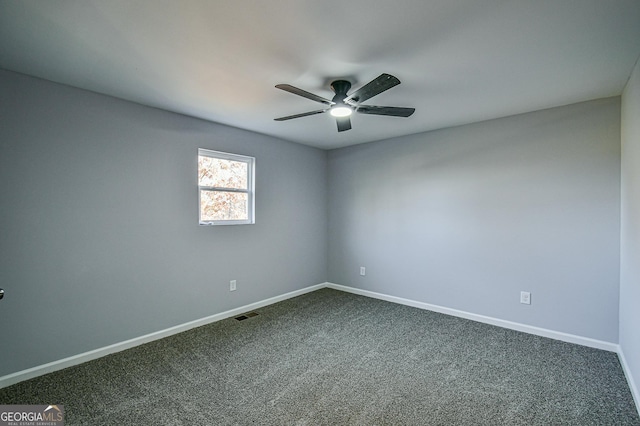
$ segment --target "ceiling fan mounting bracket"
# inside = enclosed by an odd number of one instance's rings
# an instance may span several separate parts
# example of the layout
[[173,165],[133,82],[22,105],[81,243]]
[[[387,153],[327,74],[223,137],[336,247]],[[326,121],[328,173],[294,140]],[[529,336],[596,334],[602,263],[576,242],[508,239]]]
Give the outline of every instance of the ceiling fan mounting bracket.
[[336,94],[333,100],[335,102],[337,97],[342,97],[338,100],[341,101],[347,96],[347,93],[351,87],[351,83],[345,80],[336,80],[331,83],[331,88]]

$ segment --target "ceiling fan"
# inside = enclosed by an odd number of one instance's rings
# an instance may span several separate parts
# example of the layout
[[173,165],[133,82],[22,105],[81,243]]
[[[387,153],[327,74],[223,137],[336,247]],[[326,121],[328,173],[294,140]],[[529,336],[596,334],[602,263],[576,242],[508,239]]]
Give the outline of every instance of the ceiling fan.
[[328,112],[336,118],[339,133],[351,129],[350,115],[355,111],[359,113],[400,117],[410,117],[414,112],[416,108],[362,105],[361,103],[399,84],[400,80],[391,75],[384,73],[349,95],[348,92],[351,87],[351,83],[345,80],[336,80],[331,83],[331,89],[335,92],[335,96],[330,100],[324,98],[287,84],[277,84],[277,88],[329,106],[323,109],[287,116],[274,119],[276,121],[283,121]]

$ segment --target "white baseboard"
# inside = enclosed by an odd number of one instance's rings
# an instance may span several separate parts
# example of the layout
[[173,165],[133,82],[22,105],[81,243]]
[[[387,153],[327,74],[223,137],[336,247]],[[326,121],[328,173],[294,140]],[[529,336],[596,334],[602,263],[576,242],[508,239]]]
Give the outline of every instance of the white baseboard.
[[640,394],[631,375],[623,353],[617,344],[536,327],[453,309],[431,304],[326,282],[253,303],[166,329],[52,362],[0,377],[0,389],[26,380],[92,360],[182,332],[197,327],[215,322],[326,287],[338,290],[432,311],[485,323],[505,328],[604,350],[617,352],[636,404],[636,408],[640,410]]
[[111,345],[69,357],[0,377],[0,389],[35,377],[76,365],[137,346],[194,328],[212,323],[291,298],[326,287],[328,283],[322,283],[270,298],[196,320]]
[[618,352],[618,356],[624,373],[626,378],[636,405],[636,409],[640,416],[640,393],[631,373],[631,371],[628,365],[622,348],[620,348]]
[[418,308],[441,313],[501,327],[531,334],[604,350],[614,352],[618,352],[619,346],[615,343],[608,342],[532,326],[468,312],[431,304],[398,297],[341,285],[332,283],[327,283],[327,287],[342,291],[374,298]]

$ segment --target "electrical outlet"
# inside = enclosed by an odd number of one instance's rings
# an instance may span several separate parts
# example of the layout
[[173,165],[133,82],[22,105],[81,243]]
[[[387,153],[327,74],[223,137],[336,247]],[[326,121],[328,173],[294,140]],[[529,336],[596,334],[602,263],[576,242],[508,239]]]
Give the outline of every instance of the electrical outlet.
[[522,291],[521,290],[520,299],[520,303],[523,304],[531,304],[531,296],[530,292]]
[[230,288],[229,286],[230,291],[235,291],[236,289],[236,280],[231,280],[230,283]]
[[366,271],[365,267],[360,267],[360,274],[361,276],[365,276],[366,275]]

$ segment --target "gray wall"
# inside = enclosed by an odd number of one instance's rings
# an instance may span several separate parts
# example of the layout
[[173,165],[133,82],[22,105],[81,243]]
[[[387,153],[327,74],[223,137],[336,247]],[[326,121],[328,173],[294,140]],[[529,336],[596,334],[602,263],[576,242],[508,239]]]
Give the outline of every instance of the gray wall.
[[[640,386],[640,64],[636,64],[635,68],[622,96],[622,169],[621,192],[622,196],[621,253],[620,316],[620,345],[635,383],[636,387]],[[640,397],[637,393],[636,398]]]
[[[8,293],[0,303],[1,342],[0,347],[0,376],[139,336],[325,281],[327,268],[326,221],[326,152],[239,130],[0,70],[0,285]],[[198,227],[196,172],[197,147],[255,156],[257,164],[256,224],[243,226]],[[228,289],[230,279],[237,279],[239,289],[231,294]]]
[[[620,98],[616,97],[336,150],[329,152],[329,281],[335,283],[610,342],[618,342],[620,219]],[[528,306],[519,303],[520,290],[531,291],[532,304]],[[366,277],[359,276],[359,266],[367,267]]]

